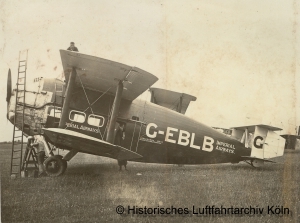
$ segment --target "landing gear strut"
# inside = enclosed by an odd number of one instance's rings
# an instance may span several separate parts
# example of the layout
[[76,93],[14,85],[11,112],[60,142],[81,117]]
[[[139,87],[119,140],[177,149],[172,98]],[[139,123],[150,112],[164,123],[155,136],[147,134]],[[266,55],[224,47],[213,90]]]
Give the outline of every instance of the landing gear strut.
[[65,171],[67,167],[67,161],[62,159],[62,156],[58,155],[54,155],[47,158],[44,163],[45,168],[45,172],[46,172],[48,176],[55,177],[62,175]]

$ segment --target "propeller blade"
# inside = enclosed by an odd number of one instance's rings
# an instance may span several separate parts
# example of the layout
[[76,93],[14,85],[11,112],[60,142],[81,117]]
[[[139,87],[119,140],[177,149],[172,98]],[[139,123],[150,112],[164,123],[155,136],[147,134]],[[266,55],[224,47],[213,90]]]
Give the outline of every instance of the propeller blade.
[[12,91],[12,83],[11,76],[11,72],[10,68],[8,72],[7,83],[7,95],[6,100],[8,104],[9,102],[11,97]]

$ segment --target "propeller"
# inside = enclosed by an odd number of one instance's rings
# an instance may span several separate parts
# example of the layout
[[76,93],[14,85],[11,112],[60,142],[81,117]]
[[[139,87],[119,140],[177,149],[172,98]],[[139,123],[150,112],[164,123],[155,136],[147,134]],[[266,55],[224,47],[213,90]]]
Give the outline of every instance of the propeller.
[[10,100],[12,93],[12,83],[11,76],[11,72],[10,68],[8,72],[7,83],[7,93],[6,97],[7,105],[7,120],[8,118],[8,108]]
[[10,68],[8,72],[7,83],[7,95],[6,100],[8,104],[9,102],[11,97],[12,91],[12,83],[11,76],[11,72]]

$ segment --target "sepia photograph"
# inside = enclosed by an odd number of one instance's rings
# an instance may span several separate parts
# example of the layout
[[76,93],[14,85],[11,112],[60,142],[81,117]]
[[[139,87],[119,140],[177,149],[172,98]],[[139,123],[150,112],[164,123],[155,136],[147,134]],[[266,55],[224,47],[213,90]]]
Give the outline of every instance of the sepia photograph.
[[0,89],[1,123],[0,128],[1,222],[237,222],[300,222],[300,23],[300,2],[293,0],[264,1],[236,0],[219,1],[215,0],[127,0],[86,0],[39,0],[0,0],[0,70],[1,74]]

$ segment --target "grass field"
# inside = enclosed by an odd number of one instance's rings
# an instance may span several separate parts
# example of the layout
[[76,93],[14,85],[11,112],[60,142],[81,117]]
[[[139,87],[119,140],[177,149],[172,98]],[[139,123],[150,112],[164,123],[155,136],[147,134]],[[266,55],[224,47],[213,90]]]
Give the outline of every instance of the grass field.
[[[87,155],[79,154],[68,164],[68,168],[64,176],[56,178],[47,177],[19,179],[11,180],[9,174],[11,145],[3,143],[0,147],[1,171],[1,214],[2,222],[300,222],[300,151],[286,151],[284,157],[277,158],[278,164],[265,164],[263,168],[255,169],[246,164],[235,164],[184,166],[148,164],[129,162],[128,171],[119,172],[118,167],[115,160]],[[178,214],[168,215],[117,215],[116,210],[117,205],[145,207],[151,208],[160,207],[166,207],[188,208],[192,211],[193,205],[197,208],[201,208],[207,205],[246,208],[250,206],[264,208],[263,215],[220,215],[216,216],[208,215],[182,215]],[[267,214],[267,206],[282,206],[290,209],[290,214],[281,215]]]

